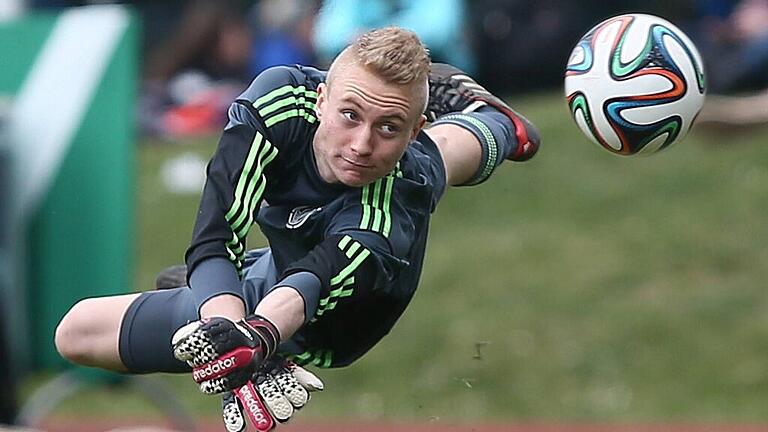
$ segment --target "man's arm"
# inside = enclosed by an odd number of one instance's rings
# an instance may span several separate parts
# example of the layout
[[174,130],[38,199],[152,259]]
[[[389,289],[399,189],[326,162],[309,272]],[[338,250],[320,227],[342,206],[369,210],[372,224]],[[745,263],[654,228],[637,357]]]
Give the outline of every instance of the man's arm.
[[301,294],[293,287],[287,286],[278,286],[265,296],[255,309],[255,313],[269,319],[278,329],[283,340],[290,338],[305,322],[305,301]]
[[[246,246],[246,237],[255,219],[267,182],[266,167],[276,159],[279,150],[266,138],[266,134],[246,100],[238,100],[229,109],[229,122],[220,139],[216,152],[207,167],[207,178],[199,206],[191,243],[186,253],[189,285],[201,316],[205,317],[219,315],[235,319],[242,318],[245,314],[240,277]],[[205,304],[219,295],[223,297],[210,304]]]
[[280,172],[268,166],[292,157],[289,151],[278,154],[291,145],[291,141],[307,125],[316,121],[313,114],[316,95],[311,84],[320,77],[321,73],[309,74],[304,69],[292,67],[275,67],[262,72],[231,106],[228,115],[229,121],[219,142],[219,146],[207,169],[207,179],[200,205],[191,242],[186,254],[188,281],[201,317],[224,316],[235,319],[254,311],[244,311],[241,277],[247,234],[254,223],[262,200],[273,180],[270,176]]

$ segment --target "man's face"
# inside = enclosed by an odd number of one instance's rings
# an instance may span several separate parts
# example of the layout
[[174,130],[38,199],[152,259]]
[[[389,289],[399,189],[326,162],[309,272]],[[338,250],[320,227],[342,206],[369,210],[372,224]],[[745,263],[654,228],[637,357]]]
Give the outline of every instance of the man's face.
[[416,85],[401,85],[387,83],[361,66],[348,64],[337,71],[330,86],[322,83],[318,89],[317,113],[320,121],[313,143],[317,167],[322,178],[329,183],[341,183],[348,186],[359,187],[370,183],[392,171],[404,152],[409,142],[413,140],[425,121],[420,110],[421,103]]

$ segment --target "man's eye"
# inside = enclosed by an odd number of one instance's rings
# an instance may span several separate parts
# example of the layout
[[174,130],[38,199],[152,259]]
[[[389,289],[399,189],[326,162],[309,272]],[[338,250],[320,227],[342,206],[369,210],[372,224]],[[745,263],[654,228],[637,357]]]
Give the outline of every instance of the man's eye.
[[380,127],[384,133],[391,134],[395,134],[399,133],[400,129],[400,128],[394,125],[390,124],[384,124]]
[[353,111],[345,110],[347,111],[342,111],[342,115],[348,120],[353,121],[357,120],[358,118],[357,114]]

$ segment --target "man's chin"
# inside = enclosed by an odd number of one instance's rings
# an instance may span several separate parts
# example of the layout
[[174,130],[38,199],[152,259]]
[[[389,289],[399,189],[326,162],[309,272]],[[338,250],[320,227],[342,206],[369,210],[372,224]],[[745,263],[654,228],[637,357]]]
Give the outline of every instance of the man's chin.
[[350,172],[348,171],[337,177],[342,184],[349,187],[362,187],[373,182],[376,178],[369,175],[364,175],[358,172]]
[[357,179],[353,180],[342,180],[341,183],[345,185],[345,186],[358,188],[366,185],[372,183],[372,180],[364,180]]

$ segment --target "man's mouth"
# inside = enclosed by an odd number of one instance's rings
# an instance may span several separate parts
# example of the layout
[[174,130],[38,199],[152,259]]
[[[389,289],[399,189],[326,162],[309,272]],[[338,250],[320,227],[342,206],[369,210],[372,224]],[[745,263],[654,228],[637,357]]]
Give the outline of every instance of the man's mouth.
[[366,169],[373,167],[369,164],[368,164],[350,159],[346,157],[342,156],[341,158],[346,162],[351,165],[359,168]]

